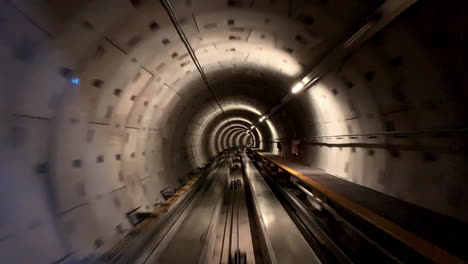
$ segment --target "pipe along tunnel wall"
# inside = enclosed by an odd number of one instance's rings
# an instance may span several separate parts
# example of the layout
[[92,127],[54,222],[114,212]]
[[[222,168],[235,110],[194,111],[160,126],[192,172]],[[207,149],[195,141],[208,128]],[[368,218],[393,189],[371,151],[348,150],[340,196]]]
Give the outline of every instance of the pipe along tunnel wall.
[[[10,0],[0,2],[1,97],[0,164],[1,226],[0,259],[12,263],[49,263],[65,259],[85,260],[105,252],[131,229],[126,213],[136,208],[149,211],[164,200],[160,191],[168,187],[180,187],[180,180],[224,148],[240,142],[278,153],[277,143],[281,143],[283,156],[290,156],[291,140],[300,140],[297,159],[331,174],[468,223],[468,187],[466,157],[466,89],[468,82],[465,72],[467,56],[465,0],[441,4],[437,1],[418,1],[319,80],[318,84],[300,94],[264,122],[258,124],[258,119],[290,92],[290,88],[316,65],[335,45],[355,31],[383,1],[230,1],[170,1],[229,121],[224,118],[205,86],[159,1],[86,0],[34,2]],[[256,125],[248,139],[233,128],[245,129]]]

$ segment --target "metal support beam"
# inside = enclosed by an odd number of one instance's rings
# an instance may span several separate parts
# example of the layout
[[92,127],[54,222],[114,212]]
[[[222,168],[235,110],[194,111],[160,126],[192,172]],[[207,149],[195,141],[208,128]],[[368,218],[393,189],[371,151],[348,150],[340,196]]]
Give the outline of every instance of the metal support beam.
[[267,117],[271,116],[302,92],[309,89],[319,82],[322,77],[337,67],[354,51],[388,24],[404,11],[414,4],[418,0],[387,0],[370,16],[368,18],[366,23],[357,31],[348,38],[343,41],[336,47],[307,74],[302,80],[304,86],[297,94],[289,93],[284,97],[278,103],[264,115]]

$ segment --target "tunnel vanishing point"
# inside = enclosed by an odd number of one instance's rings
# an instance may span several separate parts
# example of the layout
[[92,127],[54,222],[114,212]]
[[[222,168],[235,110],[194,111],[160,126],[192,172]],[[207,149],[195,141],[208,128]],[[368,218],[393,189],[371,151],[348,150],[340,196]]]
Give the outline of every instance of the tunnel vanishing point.
[[404,263],[468,263],[468,107],[468,2],[463,0],[358,0],[71,0],[61,1],[1,0],[0,7],[1,94],[0,99],[0,263]]

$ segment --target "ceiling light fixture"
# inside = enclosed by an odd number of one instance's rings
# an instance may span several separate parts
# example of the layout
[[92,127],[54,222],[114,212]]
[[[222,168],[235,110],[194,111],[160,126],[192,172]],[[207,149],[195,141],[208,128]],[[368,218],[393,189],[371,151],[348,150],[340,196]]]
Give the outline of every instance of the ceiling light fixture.
[[293,94],[296,94],[297,93],[304,88],[305,84],[304,86],[304,83],[301,82],[297,83],[297,84],[293,86],[292,90],[291,90]]
[[311,80],[309,77],[305,76],[302,80],[302,81],[294,85],[291,91],[292,91],[293,94],[295,94],[304,89],[304,88],[307,84],[308,86],[309,87],[315,84],[315,83],[319,78],[320,77],[315,77],[315,78]]
[[304,77],[301,82],[306,85],[308,83],[311,81],[310,77],[308,77],[308,75]]

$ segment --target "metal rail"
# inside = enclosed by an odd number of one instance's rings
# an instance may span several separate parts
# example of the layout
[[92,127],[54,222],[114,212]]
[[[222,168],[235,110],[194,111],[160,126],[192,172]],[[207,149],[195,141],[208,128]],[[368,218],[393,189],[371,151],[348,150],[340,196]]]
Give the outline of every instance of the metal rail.
[[184,208],[188,202],[192,199],[196,190],[200,185],[200,181],[206,176],[203,172],[193,178],[184,186],[180,189],[170,198],[165,202],[148,217],[139,224],[132,230],[120,241],[99,259],[99,263],[124,263],[142,254],[141,249],[150,241],[154,233],[161,229],[164,225],[168,223],[166,218],[176,216],[178,215],[177,209]]
[[269,257],[269,263],[322,263],[320,259],[304,237],[300,230],[290,217],[285,208],[284,208],[252,162],[244,152],[242,155],[245,167],[245,172],[249,187],[252,191],[253,203],[254,210],[257,216],[256,219],[258,221],[265,246],[264,245],[265,257]]
[[[426,258],[436,263],[465,263],[463,260],[441,248],[425,240],[394,223],[354,202],[349,200],[330,189],[311,179],[280,162],[269,158],[260,153],[256,152],[262,157],[280,168],[317,191],[325,197],[334,203],[338,204],[355,215],[379,229],[381,231],[405,245]],[[330,210],[334,215],[338,215],[334,210]],[[327,205],[322,203],[321,205],[325,206]],[[327,207],[328,210],[333,208]],[[358,229],[357,231],[361,233]]]
[[[138,257],[134,263],[196,263],[200,264],[211,263],[231,263],[236,264],[253,263],[255,259],[252,241],[252,236],[249,224],[250,222],[241,170],[242,164],[238,155],[230,151],[215,169],[208,175],[207,179],[188,206],[185,207],[179,216],[171,221],[171,225],[154,236],[161,237],[154,245],[147,257]],[[179,251],[185,247],[183,254]]]
[[310,197],[318,204],[323,208],[333,215],[336,219],[344,224],[353,231],[363,238],[368,242],[381,251],[396,263],[403,263],[403,262],[393,255],[387,250],[378,243],[373,240],[366,235],[348,221],[332,208],[322,201],[308,190],[299,184],[294,182],[292,183],[301,190],[305,194]]
[[[264,116],[267,118],[274,114],[285,105],[297,97],[301,93],[317,84],[323,76],[338,66],[355,50],[366,41],[374,35],[404,11],[418,1],[416,0],[391,0],[386,1],[369,16],[365,24],[330,51],[301,81],[304,85],[304,88],[298,94],[289,93],[281,99],[279,103],[266,112]],[[254,124],[257,126],[259,122]]]

